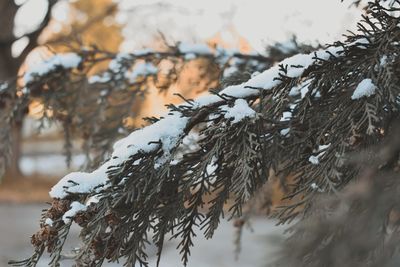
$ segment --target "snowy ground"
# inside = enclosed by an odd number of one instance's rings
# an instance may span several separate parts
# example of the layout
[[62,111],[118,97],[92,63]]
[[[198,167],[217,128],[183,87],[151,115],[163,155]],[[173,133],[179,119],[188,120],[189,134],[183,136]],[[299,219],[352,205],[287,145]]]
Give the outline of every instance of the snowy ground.
[[[253,220],[252,224],[253,232],[246,230],[243,235],[242,247],[242,251],[237,261],[234,260],[234,252],[233,237],[234,229],[231,223],[224,221],[212,240],[206,240],[200,236],[195,241],[195,245],[189,262],[189,266],[194,267],[247,267],[264,267],[274,260],[274,256],[282,241],[283,237],[283,227],[274,227],[274,222],[259,218]],[[0,267],[6,267],[8,259],[20,259],[29,256],[31,252],[31,247],[29,241],[29,236],[37,230],[40,211],[44,206],[35,204],[29,205],[22,205],[0,204],[0,232],[1,236],[0,241]],[[164,250],[160,266],[163,267],[181,267],[180,258],[175,249],[177,242],[167,244]],[[154,252],[150,254],[150,258],[151,266],[155,266]],[[69,240],[69,242],[65,247],[70,249],[77,240]],[[105,264],[106,267],[122,266],[122,264]],[[38,267],[48,266],[45,262],[38,264]],[[64,262],[62,266],[71,266],[70,262]],[[72,232],[77,233],[78,229],[76,227]]]

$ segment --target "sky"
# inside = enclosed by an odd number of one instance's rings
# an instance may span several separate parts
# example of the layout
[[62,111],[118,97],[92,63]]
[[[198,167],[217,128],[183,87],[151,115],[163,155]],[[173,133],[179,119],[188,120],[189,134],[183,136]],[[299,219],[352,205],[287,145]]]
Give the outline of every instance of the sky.
[[[340,39],[347,29],[353,30],[356,23],[360,17],[361,11],[354,7],[349,8],[351,1],[328,0],[201,0],[115,0],[120,3],[120,12],[116,20],[127,25],[124,29],[125,41],[122,45],[121,50],[128,51],[148,45],[159,32],[163,33],[169,41],[202,42],[220,33],[223,39],[235,45],[237,35],[245,38],[256,52],[263,52],[265,46],[277,41],[284,42],[295,34],[300,41],[314,44],[318,42],[324,44]],[[46,6],[46,0],[15,0],[17,3],[26,3],[17,14],[15,34],[19,35],[34,29],[40,22],[44,14]],[[66,1],[61,1],[52,14],[60,21],[68,19],[68,10]],[[18,45],[22,47],[23,42],[15,46],[18,51]]]
[[[125,28],[125,35],[130,37],[132,44],[136,42],[146,42],[146,38],[151,38],[150,32],[160,31],[173,40],[200,41],[209,38],[218,32],[227,32],[227,29],[235,29],[239,35],[247,39],[256,51],[262,51],[266,44],[270,44],[276,41],[286,41],[294,34],[298,35],[298,40],[310,43],[328,43],[337,40],[348,29],[354,29],[355,22],[360,18],[361,10],[354,8],[349,8],[350,2],[343,3],[339,0],[220,0],[168,0],[159,1],[155,0],[122,0],[120,9],[124,10],[135,8],[135,16],[126,15],[121,21],[127,22],[128,27]],[[156,3],[162,4],[159,9],[155,9]]]

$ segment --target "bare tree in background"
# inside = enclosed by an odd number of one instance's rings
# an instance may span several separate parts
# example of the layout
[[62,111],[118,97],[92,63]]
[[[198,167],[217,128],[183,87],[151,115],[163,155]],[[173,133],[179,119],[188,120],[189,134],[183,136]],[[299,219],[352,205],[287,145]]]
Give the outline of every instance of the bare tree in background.
[[[53,34],[50,39],[44,39],[42,33],[45,32],[52,19],[52,11],[55,5],[61,1],[55,0],[48,0],[44,17],[37,27],[32,31],[16,36],[15,33],[15,21],[17,13],[28,1],[18,6],[14,1],[6,0],[0,1],[0,22],[2,26],[2,30],[0,34],[0,81],[6,81],[10,84],[19,82],[17,78],[21,68],[30,52],[37,48],[46,46],[57,51],[62,46],[66,49],[72,49],[65,46],[71,46],[80,38],[87,36],[90,29],[99,24],[98,22],[106,17],[114,14],[116,10],[116,5],[105,1],[100,4],[97,9],[92,7],[91,12],[100,11],[84,23],[71,22],[69,31],[63,31],[57,35]],[[5,131],[0,135],[8,135],[10,145],[7,147],[3,144],[0,150],[2,154],[0,161],[0,172],[2,177],[5,167],[7,171],[3,176],[8,180],[14,180],[22,177],[19,166],[19,161],[21,157],[22,127],[24,118],[28,111],[28,102],[26,107],[19,110],[14,116],[11,129],[12,133]],[[11,102],[17,98],[13,91],[3,95],[2,99],[0,109],[6,109],[10,108]],[[108,38],[114,37],[113,42],[108,42],[106,47],[111,45],[118,46],[120,41],[115,38],[118,33],[115,25],[113,28],[114,32],[110,35],[105,26],[100,26],[103,34],[108,34]],[[22,51],[17,55],[13,55],[12,50],[12,46],[17,42],[25,38],[28,42]],[[88,1],[81,7],[82,3],[79,1],[73,4],[78,8],[85,8],[94,1]],[[80,44],[87,44],[87,40],[82,40]],[[93,41],[102,37],[97,34]],[[5,155],[9,156],[6,164]],[[48,36],[51,33],[47,32]]]
[[[28,54],[39,45],[39,37],[50,21],[52,7],[56,4],[57,0],[49,0],[48,3],[46,13],[42,21],[36,30],[25,34],[22,36],[15,36],[14,32],[15,24],[15,17],[18,11],[21,6],[10,0],[0,0],[0,23],[2,27],[0,34],[0,80],[5,81],[15,79],[18,75],[19,70]],[[27,111],[28,110],[21,110],[21,114],[17,114],[12,126],[12,144],[10,148],[12,151],[12,157],[9,161],[6,177],[12,177],[16,178],[21,176],[18,164],[21,151],[22,125],[23,117]],[[29,42],[17,58],[12,55],[12,47],[13,43],[22,38],[27,38]],[[8,96],[11,98],[14,96]],[[0,164],[4,164],[2,161]]]
[[[150,86],[151,80],[156,74],[142,76],[140,81],[128,83],[126,77],[119,77],[116,68],[104,75],[110,78],[104,87],[105,78],[101,81],[88,80],[89,76],[106,69],[108,64],[118,62],[121,71],[130,69],[137,62],[135,57],[129,58],[115,52],[121,42],[120,29],[114,25],[104,26],[103,21],[117,12],[117,4],[106,1],[79,1],[69,4],[76,9],[88,15],[88,20],[84,22],[72,21],[59,34],[54,34],[45,40],[38,39],[51,21],[51,12],[57,1],[49,1],[44,19],[36,30],[20,36],[14,36],[15,17],[20,7],[12,1],[1,1],[0,17],[4,30],[0,35],[0,80],[2,84],[0,101],[2,128],[0,132],[0,177],[10,180],[21,177],[19,166],[21,151],[22,125],[30,103],[36,101],[44,105],[40,128],[48,121],[58,121],[62,127],[65,142],[64,149],[67,165],[71,161],[72,139],[80,138],[84,140],[83,149],[87,158],[86,167],[94,166],[106,158],[114,141],[133,129],[134,125],[125,122],[135,117]],[[88,47],[87,51],[80,51],[87,61],[70,73],[61,72],[68,81],[61,86],[49,81],[43,82],[30,80],[30,95],[26,98],[21,87],[28,81],[17,76],[27,56],[34,48],[49,46],[51,51],[72,51],[84,46]],[[175,83],[179,83],[178,74],[193,62],[197,61],[196,68],[205,70],[199,72],[202,77],[195,78],[193,85],[198,92],[218,80],[220,72],[232,65],[228,62],[221,64],[215,61],[219,58],[211,54],[188,60],[184,58],[190,51],[179,52],[175,44],[167,44],[162,54],[156,53],[145,53],[139,57],[137,61],[154,61],[156,65],[163,61],[173,67],[158,76],[155,86],[163,91]],[[261,56],[243,56],[237,53],[231,56],[241,58],[234,65],[244,69],[252,59],[256,62],[266,58]],[[23,51],[16,58],[12,54],[12,45],[21,38],[27,38],[29,42]],[[104,98],[110,101],[98,101],[97,97],[93,97],[93,92],[102,93]],[[48,86],[57,88],[50,91]],[[77,99],[86,102],[80,104]]]

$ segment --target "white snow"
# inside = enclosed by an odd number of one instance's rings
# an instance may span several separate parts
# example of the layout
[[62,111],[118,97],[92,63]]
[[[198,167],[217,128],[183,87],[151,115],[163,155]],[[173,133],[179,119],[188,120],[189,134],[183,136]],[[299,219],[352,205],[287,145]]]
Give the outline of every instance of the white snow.
[[308,93],[310,84],[311,84],[311,80],[307,80],[294,87],[290,90],[289,95],[290,96],[294,97],[300,95],[301,95],[301,98],[304,98],[307,93]]
[[233,65],[233,66],[228,67],[224,69],[223,73],[223,77],[225,78],[230,76],[239,70],[238,69],[237,67]]
[[126,53],[118,53],[114,59],[110,61],[108,68],[115,73],[117,73],[121,70],[122,66],[122,62],[125,60],[128,60],[132,58],[130,54]]
[[145,48],[140,50],[135,50],[133,53],[133,55],[137,56],[141,56],[155,52],[154,51],[154,50],[149,48]]
[[129,71],[125,73],[125,77],[132,83],[136,82],[137,78],[142,77],[148,76],[149,75],[153,75],[157,74],[158,70],[158,68],[151,63],[147,62],[142,62],[135,65],[132,71]]
[[242,99],[236,99],[233,107],[230,107],[226,105],[220,107],[221,110],[226,112],[224,116],[227,119],[233,119],[232,122],[233,124],[239,122],[245,118],[248,117],[248,118],[252,118],[256,116],[256,112],[252,109],[249,106],[246,100]]
[[7,89],[8,87],[8,83],[6,82],[2,82],[4,83],[0,83],[0,92],[2,92],[2,91]]
[[[207,165],[206,170],[208,176],[209,174],[209,176],[213,174],[214,174],[214,173],[217,169],[218,168],[217,159],[214,155],[211,160],[211,163]],[[213,183],[213,181],[209,181],[212,183]]]
[[290,131],[290,128],[284,128],[286,129],[282,129],[280,132],[281,135],[284,136],[290,136],[288,135]]
[[309,157],[309,162],[315,165],[318,165],[320,163],[319,160],[319,155],[315,156],[313,155]]
[[318,165],[320,163],[319,159],[327,152],[325,151],[329,146],[330,148],[331,143],[324,145],[319,145],[318,149],[315,151],[316,153],[320,152],[319,154],[310,156],[308,161],[314,165]]
[[289,121],[292,117],[292,112],[286,111],[284,113],[283,111],[282,118],[281,117],[280,121]]
[[312,183],[311,186],[312,189],[318,189],[318,185],[316,183]]
[[45,225],[53,226],[53,220],[49,218],[46,218],[45,223]]
[[365,49],[370,42],[369,41],[367,38],[361,38],[357,40],[350,44],[351,45],[357,46],[361,48]]
[[[122,164],[131,156],[136,154],[140,151],[150,153],[159,147],[155,142],[160,141],[164,154],[157,161],[155,168],[166,162],[170,157],[171,148],[175,147],[182,135],[189,118],[183,116],[178,112],[172,112],[164,118],[153,124],[133,132],[128,136],[118,141],[114,144],[112,157],[97,169],[90,173],[82,172],[74,172],[67,175],[58,182],[50,191],[50,196],[54,198],[63,198],[67,196],[68,192],[77,193],[86,193],[91,191],[100,186],[107,186],[107,172],[110,167]],[[246,100],[242,99],[249,96],[258,95],[260,89],[269,90],[281,83],[281,81],[274,78],[279,77],[280,69],[277,64],[271,68],[253,77],[245,83],[229,86],[220,92],[221,95],[228,95],[237,98],[233,107],[221,107],[226,111],[225,118],[233,118],[232,123],[236,123],[246,117],[253,117],[256,113],[248,105]],[[331,47],[325,50],[321,50],[308,54],[299,54],[281,61],[281,65],[287,66],[287,75],[294,78],[302,75],[304,71],[317,60],[315,56],[324,60],[328,60],[332,54],[339,57],[344,48],[338,47]],[[194,101],[194,108],[200,108],[221,101],[221,98],[217,95],[209,95],[201,97]],[[180,44],[180,49],[186,52],[208,53],[209,49],[207,46],[188,45]],[[117,66],[119,62],[115,62]]]
[[83,211],[85,211],[87,208],[87,206],[80,203],[80,202],[75,201],[71,203],[70,208],[65,214],[64,213],[62,220],[63,218],[64,223],[68,224],[71,220],[71,218],[75,216],[78,212]]
[[[259,94],[258,89],[269,90],[282,83],[283,82],[275,78],[279,77],[280,70],[279,65],[287,66],[288,68],[287,76],[294,78],[300,77],[307,68],[317,61],[316,60],[315,56],[324,60],[328,60],[331,53],[335,56],[340,56],[340,54],[344,49],[340,47],[331,47],[325,50],[321,50],[308,54],[299,54],[286,59],[279,64],[272,67],[266,70],[260,74],[241,84],[228,86],[219,93],[222,95],[226,95],[238,98],[244,98],[250,96]],[[207,95],[197,99],[196,102],[199,108],[222,100],[218,95]]]
[[158,145],[154,143],[160,141],[164,154],[163,158],[160,158],[158,163],[161,164],[170,157],[170,150],[177,144],[188,121],[188,117],[183,117],[177,112],[172,112],[164,118],[153,124],[133,132],[128,136],[116,142],[113,147],[114,150],[109,160],[107,161],[97,169],[90,173],[82,172],[73,172],[67,175],[58,182],[50,191],[50,196],[54,198],[63,198],[67,196],[68,192],[79,193],[86,193],[92,191],[98,186],[107,184],[107,171],[110,167],[122,164],[131,156],[141,152],[151,152],[158,148]]
[[365,96],[368,97],[375,94],[376,88],[377,87],[373,84],[371,79],[367,78],[367,79],[362,80],[358,85],[352,95],[351,98],[353,100],[359,99]]
[[205,44],[203,44],[197,43],[199,44],[191,43],[180,43],[178,46],[179,51],[182,53],[188,54],[207,55],[213,54],[213,53],[209,46]]
[[108,73],[104,73],[101,75],[96,75],[89,77],[88,82],[90,83],[88,84],[101,83],[105,83],[109,82],[111,78],[109,74]]
[[325,191],[322,189],[314,182],[314,184],[313,182],[310,186],[312,189],[317,191],[321,193]]
[[192,60],[196,58],[196,54],[192,53],[189,53],[184,56],[185,60]]
[[318,152],[321,151],[325,150],[329,147],[330,147],[331,144],[329,143],[330,144],[323,145],[319,145]]
[[92,196],[87,200],[86,205],[87,206],[89,206],[93,203],[97,203],[99,202],[99,198],[96,196]]
[[380,65],[381,67],[386,65],[388,60],[388,56],[387,55],[383,55],[380,59]]
[[75,53],[67,53],[63,54],[58,54],[44,61],[29,67],[29,70],[25,73],[24,78],[25,85],[33,81],[36,75],[42,76],[54,70],[58,67],[62,67],[66,69],[76,68],[82,60],[80,56]]

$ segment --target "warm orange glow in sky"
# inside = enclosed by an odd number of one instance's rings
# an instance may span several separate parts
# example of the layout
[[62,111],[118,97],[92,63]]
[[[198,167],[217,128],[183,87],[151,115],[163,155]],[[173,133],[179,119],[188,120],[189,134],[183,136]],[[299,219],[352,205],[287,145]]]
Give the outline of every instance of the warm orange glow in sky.
[[[159,30],[171,41],[202,41],[207,40],[218,35],[227,42],[237,45],[237,35],[247,40],[256,51],[262,52],[265,45],[277,41],[285,41],[294,33],[298,36],[299,41],[328,43],[336,40],[348,29],[354,29],[355,22],[359,19],[361,11],[355,8],[349,8],[350,1],[328,0],[217,0],[119,0],[121,12],[117,20],[126,24],[124,35],[126,39],[122,47],[123,51],[147,45],[153,41]],[[37,26],[43,16],[47,0],[15,0],[20,3],[26,2],[25,6],[21,9],[16,19],[17,26],[15,31],[18,35],[31,30]],[[68,1],[61,1],[54,10],[53,15],[58,21],[63,22],[68,18]],[[52,23],[53,30],[57,31],[60,26],[56,23]],[[15,51],[24,45],[23,41],[16,45]],[[235,30],[236,35],[232,35],[231,29]]]

